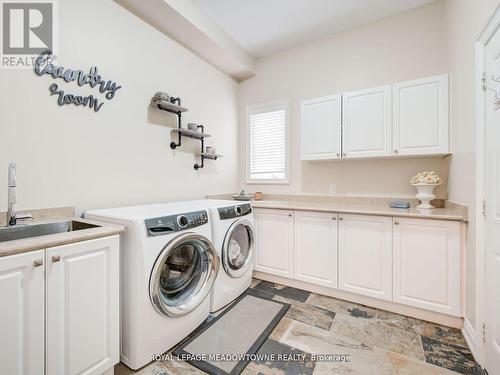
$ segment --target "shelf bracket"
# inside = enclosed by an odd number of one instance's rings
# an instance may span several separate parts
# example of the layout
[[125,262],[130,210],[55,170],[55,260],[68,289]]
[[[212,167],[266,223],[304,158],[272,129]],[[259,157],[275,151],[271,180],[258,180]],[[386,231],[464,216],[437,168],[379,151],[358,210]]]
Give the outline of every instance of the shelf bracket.
[[[181,146],[181,141],[182,137],[180,131],[178,134],[178,139],[177,143],[172,141],[170,144],[170,148],[173,150],[177,149],[176,148]],[[180,129],[182,125],[181,120],[181,112],[176,112],[175,114],[177,115],[178,119],[178,128]]]
[[[194,165],[194,169],[197,170],[204,167],[204,159],[205,159],[203,155],[201,155],[201,165],[197,163],[195,164]],[[201,143],[201,153],[205,152],[204,151],[204,138],[202,138],[200,139]],[[199,125],[198,124],[197,129],[200,129],[201,127],[201,132],[204,133],[204,125]]]

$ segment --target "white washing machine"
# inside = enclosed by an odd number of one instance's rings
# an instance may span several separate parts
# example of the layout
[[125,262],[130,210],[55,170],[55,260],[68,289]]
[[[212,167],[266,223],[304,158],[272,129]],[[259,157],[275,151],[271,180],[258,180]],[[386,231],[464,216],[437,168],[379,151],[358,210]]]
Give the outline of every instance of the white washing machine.
[[247,202],[242,202],[219,200],[206,200],[210,213],[210,218],[212,225],[212,241],[220,258],[221,266],[213,287],[211,295],[211,312],[217,311],[234,300],[250,287],[252,279],[254,250],[255,245],[254,240],[255,236],[254,221],[251,204]]
[[120,224],[127,227],[121,238],[121,361],[133,369],[137,369],[152,361],[152,355],[162,354],[186,337],[209,316],[210,306],[210,299],[209,295],[219,270],[219,257],[211,241],[211,227],[207,210],[192,202],[162,204],[88,211],[84,217],[94,220]]

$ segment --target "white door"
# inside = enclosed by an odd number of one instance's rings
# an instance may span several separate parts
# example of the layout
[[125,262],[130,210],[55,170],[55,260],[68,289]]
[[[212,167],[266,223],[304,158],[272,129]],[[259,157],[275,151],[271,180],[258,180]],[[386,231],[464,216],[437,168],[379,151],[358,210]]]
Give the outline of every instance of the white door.
[[394,289],[394,302],[408,305],[456,316],[460,316],[461,273],[460,222],[448,221],[401,218],[394,218],[393,237],[393,249],[394,273],[393,277]]
[[46,249],[47,291],[47,373],[51,375],[101,374],[119,362],[119,243],[118,236],[114,236]]
[[346,291],[386,300],[392,300],[392,218],[381,216],[339,214],[339,288]]
[[255,270],[281,276],[292,278],[294,277],[293,263],[294,243],[293,228],[294,224],[293,211],[269,209],[254,209],[254,217],[256,234],[256,243]]
[[301,160],[308,160],[337,159],[341,157],[341,122],[342,118],[341,109],[341,94],[304,101],[301,104]]
[[329,287],[337,287],[337,214],[333,213],[310,212],[306,211],[295,211],[295,279]]
[[385,85],[380,87],[341,94],[343,103],[342,110],[342,145],[343,157],[349,158],[370,157],[390,156],[392,153],[392,128],[391,97],[391,85]]
[[[497,109],[497,105],[500,101],[500,96],[496,99],[496,93],[488,90],[484,95],[485,125],[485,177],[485,200],[486,204],[485,231],[485,254],[486,268],[485,289],[486,293],[485,297],[486,317],[485,327],[486,337],[486,368],[489,374],[500,374],[500,109]],[[486,67],[486,86],[496,89],[500,87],[500,38],[500,33],[497,31],[485,47]]]
[[22,254],[0,257],[0,374],[8,374],[40,375],[44,373],[44,255],[44,251],[40,250]]
[[417,80],[393,84],[393,121],[394,155],[414,155],[445,154],[449,153],[449,75],[441,75]]

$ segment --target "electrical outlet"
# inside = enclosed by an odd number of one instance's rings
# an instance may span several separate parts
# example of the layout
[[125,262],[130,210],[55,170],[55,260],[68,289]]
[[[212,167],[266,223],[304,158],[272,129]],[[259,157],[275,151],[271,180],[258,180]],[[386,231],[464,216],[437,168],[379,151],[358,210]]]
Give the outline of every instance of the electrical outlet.
[[329,193],[336,193],[336,184],[330,184],[329,187]]

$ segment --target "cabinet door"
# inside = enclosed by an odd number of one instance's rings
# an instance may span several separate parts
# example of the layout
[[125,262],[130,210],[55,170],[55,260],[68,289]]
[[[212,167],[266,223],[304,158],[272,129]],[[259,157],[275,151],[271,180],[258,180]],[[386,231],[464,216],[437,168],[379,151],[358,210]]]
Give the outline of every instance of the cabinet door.
[[101,374],[119,362],[119,236],[115,236],[62,246],[47,249],[47,360],[48,374],[55,375],[90,374]]
[[339,288],[346,291],[386,300],[392,300],[392,217],[361,215],[352,215],[340,214],[339,221]]
[[394,238],[394,301],[405,304],[457,316],[460,315],[460,230],[460,223],[449,221],[395,218],[393,234]]
[[335,95],[301,102],[301,160],[307,160],[337,159],[341,157],[341,95]]
[[21,374],[38,375],[44,373],[44,268],[43,264],[44,256],[44,251],[40,250],[27,253],[2,257],[0,259],[0,374]]
[[342,110],[343,115],[342,126],[342,145],[343,157],[348,158],[371,157],[390,156],[392,153],[392,128],[391,97],[391,86],[387,85],[381,87],[342,94],[343,103]]
[[295,211],[295,279],[305,281],[310,283],[332,287],[337,287],[337,214],[301,211]]
[[294,250],[293,237],[293,211],[283,210],[261,209],[255,209],[256,247],[255,270],[286,277],[293,278],[293,254]]
[[449,153],[449,75],[441,75],[423,79],[395,84],[393,86],[393,111],[394,153],[398,155],[411,155],[444,154]]

